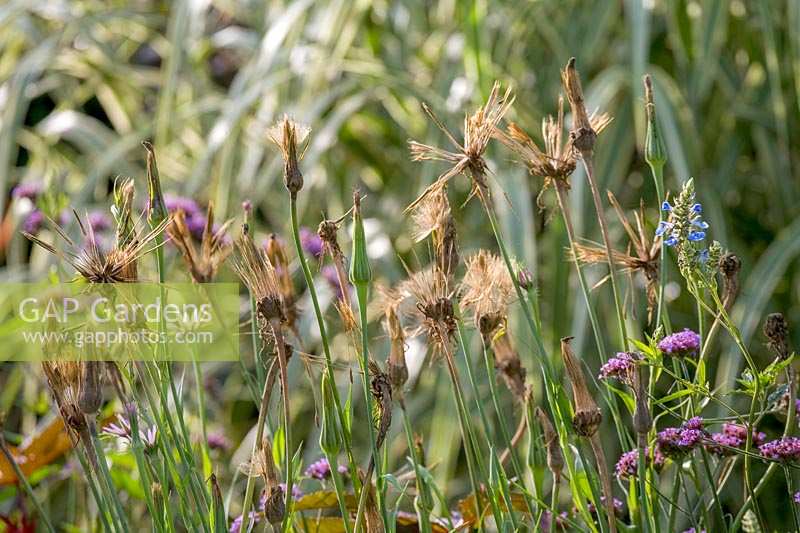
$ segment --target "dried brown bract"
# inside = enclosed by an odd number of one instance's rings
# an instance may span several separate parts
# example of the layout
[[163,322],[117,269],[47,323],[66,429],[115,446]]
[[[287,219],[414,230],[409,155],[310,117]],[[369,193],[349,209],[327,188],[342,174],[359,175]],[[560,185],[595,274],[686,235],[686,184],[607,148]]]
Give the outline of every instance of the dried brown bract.
[[741,261],[735,254],[728,252],[720,258],[718,266],[723,278],[723,282],[722,301],[725,308],[729,310],[735,300],[739,290],[739,281],[738,277],[741,269]]
[[[660,239],[650,240],[649,233],[645,230],[644,205],[642,200],[638,211],[634,213],[635,228],[630,222],[613,194],[609,190],[608,197],[610,202],[614,208],[620,222],[629,238],[629,243],[626,253],[614,249],[612,255],[615,264],[621,266],[624,272],[632,274],[639,272],[644,276],[646,286],[648,321],[651,321],[657,304],[657,298],[661,244]],[[607,257],[605,248],[600,246],[575,243],[575,254],[578,261],[585,264],[597,264],[606,263]]]
[[296,333],[295,328],[297,319],[299,315],[297,307],[297,297],[290,272],[289,258],[287,252],[285,244],[275,233],[270,234],[264,247],[267,258],[274,269],[283,303],[284,312],[287,326]]
[[767,316],[763,326],[763,332],[768,341],[768,347],[775,352],[780,359],[784,360],[789,357],[788,334],[788,324],[783,314],[779,313],[772,313]]
[[417,161],[433,160],[445,162],[452,165],[409,206],[406,211],[410,210],[430,194],[443,188],[453,176],[466,172],[473,181],[473,194],[480,192],[488,195],[488,185],[485,179],[487,168],[483,155],[496,128],[513,103],[514,97],[509,87],[501,96],[499,82],[495,82],[486,103],[474,113],[465,117],[463,143],[459,143],[456,139],[427,105],[423,103],[423,108],[434,123],[442,130],[454,147],[453,151],[431,146],[414,141],[409,142],[412,160]]
[[48,218],[48,222],[56,233],[68,246],[70,250],[59,250],[34,235],[24,232],[24,236],[52,254],[65,259],[78,273],[82,278],[91,283],[120,283],[137,281],[137,271],[136,264],[138,260],[158,247],[154,242],[170,223],[170,218],[166,219],[148,231],[141,235],[135,226],[127,235],[117,241],[110,251],[106,252],[102,250],[90,225],[83,222],[77,213],[72,211],[81,229],[82,243],[75,243],[58,224]]
[[[297,162],[303,157],[311,129],[292,120],[287,115],[284,118],[267,131],[268,137],[281,151],[284,162],[284,182],[287,189],[294,198],[303,186],[303,177]],[[298,151],[298,145],[305,144],[303,148]]]
[[580,436],[589,437],[595,434],[602,420],[602,414],[592,394],[588,389],[581,365],[574,353],[571,346],[572,337],[561,338],[561,352],[567,374],[572,386],[574,405],[573,427]]
[[226,239],[226,232],[232,221],[228,220],[218,229],[214,230],[214,218],[213,205],[209,204],[207,211],[206,224],[203,231],[199,250],[197,249],[185,219],[185,214],[181,209],[174,213],[172,222],[167,228],[167,232],[173,242],[180,252],[188,268],[192,279],[197,283],[208,283],[214,280],[219,268],[233,249]]

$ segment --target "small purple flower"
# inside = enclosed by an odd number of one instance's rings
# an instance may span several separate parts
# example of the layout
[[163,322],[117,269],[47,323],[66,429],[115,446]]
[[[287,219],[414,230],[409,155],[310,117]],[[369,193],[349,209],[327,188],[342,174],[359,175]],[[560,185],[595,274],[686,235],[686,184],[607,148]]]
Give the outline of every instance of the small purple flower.
[[[622,501],[616,498],[613,498],[613,506],[615,514],[619,515],[620,517],[623,513],[624,506]],[[596,508],[593,503],[589,502],[587,506],[588,512],[593,515],[596,515]],[[605,505],[606,500],[606,496],[600,496],[601,504]],[[578,509],[575,509],[576,514]]]
[[695,527],[690,527],[690,528],[684,531],[683,533],[706,533],[706,530],[704,529],[698,531]]
[[93,232],[100,232],[105,231],[111,228],[112,224],[111,218],[103,211],[93,211],[88,214],[88,223],[91,228]]
[[318,259],[323,255],[323,244],[322,240],[317,233],[305,227],[301,227],[299,230],[299,234],[302,248],[307,253]]
[[762,444],[759,448],[760,452],[765,458],[784,462],[794,462],[800,460],[800,437],[784,437]]
[[305,471],[305,475],[308,477],[320,480],[324,480],[330,477],[331,473],[331,468],[327,458],[322,458],[317,461],[310,464]]
[[665,429],[657,433],[656,438],[658,449],[663,454],[668,457],[677,457],[689,453],[706,439],[708,435],[703,428],[703,420],[699,417],[693,417],[677,428],[673,427]]
[[630,385],[635,367],[637,358],[634,354],[626,352],[618,352],[614,357],[609,359],[600,369],[599,379],[617,379]]
[[659,350],[668,355],[676,357],[685,357],[697,355],[700,347],[700,336],[687,328],[680,332],[674,333],[663,338],[658,344]]
[[333,265],[326,265],[321,269],[321,273],[323,277],[334,291],[338,300],[342,300],[345,288],[340,285],[339,280],[336,269]]
[[[293,484],[292,489],[292,498],[295,500],[302,498],[304,494],[303,492],[297,484]],[[279,487],[285,494],[286,490],[286,484],[280,482]]]
[[241,205],[242,209],[245,213],[249,214],[252,212],[253,206],[252,202],[249,200],[244,200]]
[[12,190],[11,195],[13,199],[18,199],[25,198],[31,201],[35,201],[37,197],[43,192],[43,186],[41,182],[24,182],[15,186]]
[[231,443],[229,439],[223,434],[219,432],[215,432],[213,433],[209,433],[207,437],[207,443],[209,448],[213,450],[219,450],[226,451],[230,449]]
[[183,211],[187,218],[203,214],[197,202],[190,198],[166,194],[164,200],[167,210],[171,213],[179,210]]
[[37,209],[35,209],[28,214],[23,222],[22,226],[24,231],[31,234],[36,234],[40,231],[45,220],[45,217],[43,212]]
[[[241,529],[243,524],[243,515],[239,515],[231,524],[229,531],[229,533],[241,533]],[[254,525],[260,522],[261,518],[260,514],[254,511],[249,512],[249,523]]]
[[[545,510],[542,514],[538,531],[549,531],[551,528],[553,517],[551,510]],[[567,530],[567,521],[569,517],[568,512],[564,511],[555,516],[555,526],[556,530]],[[454,524],[458,524],[457,523],[454,519]]]
[[[744,425],[729,423],[725,423],[721,433],[715,433],[710,436],[713,443],[707,444],[708,451],[720,456],[727,456],[734,453],[733,448],[743,449],[746,444],[747,434],[747,430]],[[751,439],[753,446],[759,447],[764,441],[766,437],[765,433],[753,430]]]
[[[622,454],[615,467],[615,474],[620,479],[626,479],[631,476],[635,477],[638,473],[639,455],[639,449],[635,449]],[[648,466],[652,463],[656,470],[660,470],[664,465],[666,459],[657,447],[652,457],[651,456],[649,447],[645,449],[646,462]]]
[[796,503],[800,504],[800,490],[799,492],[795,492],[793,496],[793,501]]
[[[102,433],[110,436],[117,437],[122,444],[129,447],[133,442],[132,435],[132,429],[129,420],[121,414],[117,414],[117,419],[118,423],[111,423],[103,428]],[[158,440],[158,435],[157,428],[155,425],[148,428],[139,428],[139,436],[146,451],[152,451],[156,447]]]

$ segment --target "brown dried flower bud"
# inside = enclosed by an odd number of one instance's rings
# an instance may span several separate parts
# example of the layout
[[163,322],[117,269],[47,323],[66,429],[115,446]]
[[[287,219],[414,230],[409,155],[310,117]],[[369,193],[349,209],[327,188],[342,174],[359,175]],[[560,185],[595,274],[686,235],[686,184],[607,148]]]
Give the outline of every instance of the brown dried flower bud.
[[572,386],[574,405],[573,427],[579,436],[590,437],[595,434],[602,420],[602,413],[589,390],[581,366],[570,345],[572,337],[561,338],[561,352],[567,374]]
[[593,128],[588,114],[585,105],[583,93],[579,76],[575,66],[576,61],[573,56],[568,62],[564,70],[561,72],[562,82],[569,101],[573,117],[573,125],[570,135],[573,146],[581,153],[589,153],[593,151],[597,134]]
[[723,276],[723,296],[722,300],[726,309],[730,309],[739,291],[739,281],[738,276],[741,269],[741,261],[735,254],[728,252],[721,257],[718,264],[719,269]]
[[324,220],[319,224],[317,232],[323,244],[324,251],[331,254],[330,255],[334,258],[343,256],[343,253],[338,242],[338,236],[337,236],[340,224],[336,221],[330,220]]
[[268,130],[268,138],[280,148],[284,161],[284,183],[291,196],[295,197],[303,186],[303,177],[297,161],[303,157],[303,150],[298,154],[298,144],[305,142],[311,130],[306,126],[297,123],[285,116],[282,120]]
[[81,364],[81,369],[79,391],[78,404],[81,410],[85,414],[93,414],[99,411],[103,401],[102,386],[102,377],[103,363],[99,361],[87,361]]
[[784,316],[780,313],[773,313],[768,315],[764,323],[763,332],[768,340],[768,347],[774,351],[781,360],[785,359],[789,356],[788,337],[788,324]]
[[494,355],[496,368],[498,369],[506,385],[516,400],[523,405],[525,401],[526,387],[525,383],[526,371],[522,365],[518,354],[512,347],[508,334],[503,328],[492,338],[491,345]]
[[560,445],[558,435],[546,413],[541,408],[536,407],[535,413],[542,427],[547,455],[547,465],[555,478],[559,478],[565,464],[562,451]]

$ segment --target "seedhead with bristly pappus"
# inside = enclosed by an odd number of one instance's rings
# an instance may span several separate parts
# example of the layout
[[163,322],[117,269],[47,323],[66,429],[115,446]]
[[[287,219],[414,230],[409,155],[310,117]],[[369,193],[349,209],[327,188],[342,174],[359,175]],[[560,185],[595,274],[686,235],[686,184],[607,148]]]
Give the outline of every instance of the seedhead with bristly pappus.
[[453,151],[409,140],[412,161],[441,161],[451,164],[450,168],[444,172],[415,200],[406,209],[407,213],[429,195],[443,188],[455,176],[463,173],[472,179],[473,195],[479,192],[488,193],[488,185],[485,178],[488,168],[483,156],[494,133],[495,129],[512,105],[514,98],[510,87],[500,96],[500,82],[495,82],[485,104],[472,114],[465,117],[464,126],[464,140],[461,144],[437,117],[427,104],[423,104],[424,111],[451,142],[455,150]]
[[[652,321],[653,313],[657,304],[658,288],[661,248],[661,239],[657,237],[651,241],[649,234],[645,229],[644,201],[640,203],[639,210],[634,213],[635,227],[631,224],[618,202],[614,194],[608,191],[608,198],[614,209],[619,220],[629,239],[629,244],[625,253],[615,249],[611,253],[616,265],[622,267],[623,271],[632,275],[640,272],[645,280],[647,301],[648,321]],[[575,258],[580,262],[586,264],[601,264],[606,262],[606,251],[604,247],[589,244],[575,243]],[[598,285],[607,281],[607,277],[601,280]]]
[[108,253],[102,249],[91,225],[84,223],[76,212],[72,211],[79,225],[82,243],[75,243],[58,224],[48,218],[49,223],[58,236],[68,245],[69,250],[60,250],[29,233],[23,232],[24,236],[57,257],[62,257],[78,272],[79,276],[91,283],[120,283],[137,281],[137,261],[157,248],[156,239],[170,223],[171,219],[167,218],[148,231],[140,235],[136,224],[127,234],[122,235]]
[[181,253],[193,280],[198,283],[207,283],[213,281],[220,267],[233,249],[227,239],[226,232],[233,220],[228,220],[218,228],[214,228],[214,217],[213,204],[209,204],[206,215],[206,223],[203,230],[199,251],[196,247],[191,233],[186,223],[186,216],[182,210],[178,210],[174,213],[172,223],[165,228],[171,240]]

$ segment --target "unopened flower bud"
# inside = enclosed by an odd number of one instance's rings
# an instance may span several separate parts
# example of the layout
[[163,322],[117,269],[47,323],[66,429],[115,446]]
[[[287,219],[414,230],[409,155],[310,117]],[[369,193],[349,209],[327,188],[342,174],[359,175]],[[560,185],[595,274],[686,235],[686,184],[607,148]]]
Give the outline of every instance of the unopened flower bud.
[[573,125],[570,135],[574,147],[582,154],[593,152],[597,134],[593,128],[585,106],[584,98],[579,75],[575,67],[576,61],[573,56],[568,62],[561,74],[563,85],[569,101],[573,117]]
[[663,167],[667,159],[667,153],[657,124],[654,100],[652,81],[650,75],[644,76],[645,96],[645,107],[647,119],[647,126],[645,144],[645,159],[649,165],[653,168]]
[[553,426],[548,416],[541,408],[537,407],[535,411],[537,417],[542,427],[547,456],[547,464],[554,477],[559,477],[565,465],[563,454],[560,445],[558,435]]
[[146,141],[142,143],[147,152],[148,203],[148,220],[152,227],[159,224],[168,217],[168,213],[162,192],[159,173],[157,167],[154,149],[153,145]]
[[360,207],[360,193],[357,189],[354,194],[353,221],[352,258],[350,268],[350,281],[355,285],[364,285],[369,283],[372,279],[372,275],[367,252],[367,246],[363,222]]
[[298,160],[302,158],[302,152],[298,152],[298,144],[304,142],[307,138],[310,131],[308,127],[298,124],[286,116],[268,131],[268,135],[271,141],[276,144],[281,151],[284,161],[284,184],[292,197],[296,197],[297,193],[303,188],[303,177],[298,164]]
[[335,457],[338,453],[340,449],[340,441],[338,431],[335,404],[332,387],[327,371],[322,376],[321,386],[322,406],[322,417],[319,444],[323,452],[329,457]]
[[534,286],[534,280],[533,273],[527,268],[521,268],[518,272],[517,276],[519,285],[523,290],[527,291],[531,290]]

